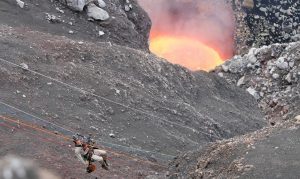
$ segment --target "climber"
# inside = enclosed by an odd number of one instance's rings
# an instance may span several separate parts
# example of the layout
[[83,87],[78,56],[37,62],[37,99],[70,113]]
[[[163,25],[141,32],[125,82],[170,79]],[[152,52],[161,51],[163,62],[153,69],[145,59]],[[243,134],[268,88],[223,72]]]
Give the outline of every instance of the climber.
[[[93,164],[92,163],[97,161],[98,162],[100,163],[103,169],[108,170],[107,158],[107,154],[106,151],[102,150],[100,150],[97,148],[93,146],[95,142],[91,143],[91,140],[86,142],[82,141],[77,137],[81,135],[76,135],[78,136],[73,136],[73,141],[75,144],[75,154],[76,156],[83,164],[88,165],[87,170],[88,174],[89,173],[93,172],[96,168],[97,167]],[[88,143],[89,141],[89,145]]]
[[95,145],[95,141],[92,137],[92,134],[89,134],[88,137],[84,137],[84,136],[82,137],[86,139],[86,143],[88,144],[89,148],[92,148],[95,155],[101,156],[102,157],[105,164],[106,165],[108,166],[107,159],[107,154],[105,150],[101,150],[97,147],[93,146]]
[[92,148],[95,155],[100,156],[102,157],[104,162],[106,166],[108,166],[107,159],[107,152],[103,150],[101,150],[97,147],[93,146],[95,145],[95,141],[96,140],[92,139],[92,134],[89,134],[87,138],[87,141],[86,142],[89,146],[89,148]]

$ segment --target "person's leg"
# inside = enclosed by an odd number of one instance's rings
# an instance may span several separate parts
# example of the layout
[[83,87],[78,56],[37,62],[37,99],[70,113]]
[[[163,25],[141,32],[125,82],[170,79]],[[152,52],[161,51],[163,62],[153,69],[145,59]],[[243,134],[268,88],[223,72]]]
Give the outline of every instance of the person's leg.
[[105,160],[107,159],[107,152],[103,150],[95,149],[94,150],[94,154],[100,156]]
[[106,166],[108,167],[107,158],[107,152],[103,150],[95,149],[94,150],[94,154],[102,157]]
[[100,156],[96,155],[92,155],[92,159],[95,161],[97,161],[101,164],[102,168],[105,168],[103,169],[108,170],[108,166],[105,164],[104,159]]
[[84,164],[87,164],[87,161],[84,160],[81,154],[81,152],[82,148],[80,147],[75,147],[75,154],[76,156],[79,160],[80,161]]

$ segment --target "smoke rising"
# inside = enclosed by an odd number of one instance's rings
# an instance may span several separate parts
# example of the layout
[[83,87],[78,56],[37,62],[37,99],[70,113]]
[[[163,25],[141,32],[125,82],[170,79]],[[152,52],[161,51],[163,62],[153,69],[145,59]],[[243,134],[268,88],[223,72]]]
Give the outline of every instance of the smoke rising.
[[165,34],[196,39],[218,51],[221,57],[225,59],[232,57],[234,50],[234,42],[233,38],[234,32],[234,26],[235,24],[232,10],[230,6],[228,6],[224,0],[148,0],[138,0],[140,4],[148,13],[153,23],[151,33],[152,37],[160,34]]

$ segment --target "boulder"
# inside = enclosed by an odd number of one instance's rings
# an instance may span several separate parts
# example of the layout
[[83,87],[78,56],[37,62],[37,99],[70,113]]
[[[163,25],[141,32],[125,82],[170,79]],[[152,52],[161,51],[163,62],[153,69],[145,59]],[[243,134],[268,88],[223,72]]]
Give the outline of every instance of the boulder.
[[20,0],[16,0],[18,5],[19,5],[20,8],[24,8],[25,3],[24,2]]
[[238,80],[237,85],[238,86],[244,85],[245,83],[245,76],[244,76]]
[[101,8],[96,6],[95,4],[91,3],[87,6],[87,15],[91,18],[92,18],[96,20],[101,20],[103,21],[109,19],[109,15],[108,12],[107,12]]
[[300,124],[300,115],[298,115],[294,118],[296,119],[296,123],[299,124]]
[[21,63],[20,65],[23,70],[28,70],[29,68],[27,64],[25,63]]
[[251,87],[249,87],[249,89],[248,87],[246,91],[250,94],[251,94],[257,101],[260,97],[255,89]]
[[277,67],[282,70],[285,70],[289,68],[289,65],[288,64],[283,57],[281,57],[275,62]]
[[67,6],[73,10],[78,11],[83,11],[84,8],[86,4],[86,0],[66,0],[66,2]]
[[106,7],[106,2],[105,4],[104,0],[98,0],[98,4],[100,8],[102,8]]

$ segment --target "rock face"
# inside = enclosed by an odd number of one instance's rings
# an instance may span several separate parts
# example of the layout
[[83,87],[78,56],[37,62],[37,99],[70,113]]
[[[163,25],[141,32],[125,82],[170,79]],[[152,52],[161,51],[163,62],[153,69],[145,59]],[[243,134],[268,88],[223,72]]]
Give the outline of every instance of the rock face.
[[300,176],[299,168],[300,166],[299,162],[300,150],[299,140],[300,134],[300,125],[294,120],[292,120],[276,127],[267,128],[247,135],[211,144],[201,151],[187,153],[179,157],[173,162],[171,164],[170,178],[230,178],[294,178]]
[[[20,33],[8,27],[2,26],[0,33],[0,58],[8,59],[12,62],[17,64],[26,63],[30,69],[34,69],[59,80],[85,90],[84,92],[72,89],[31,73],[20,68],[19,70],[5,63],[1,62],[0,78],[2,99],[11,104],[19,106],[26,111],[38,114],[45,118],[49,117],[57,123],[70,129],[84,133],[89,133],[91,128],[96,137],[104,141],[174,155],[186,150],[196,149],[216,139],[228,138],[248,132],[257,130],[265,125],[262,114],[258,108],[255,100],[245,91],[237,87],[228,85],[225,81],[216,75],[203,72],[192,72],[179,66],[171,64],[151,54],[129,48],[108,43],[96,43],[75,41],[59,36],[29,31]],[[15,95],[15,89],[19,90],[19,94]],[[117,103],[106,101],[104,97]],[[113,138],[108,134],[115,134]],[[21,97],[24,93],[26,98]],[[14,37],[18,33],[18,38]],[[49,87],[48,82],[52,82]],[[16,45],[18,49],[13,48]]]
[[271,127],[265,128],[256,132],[228,140],[213,143],[203,149],[183,154],[173,161],[170,166],[170,178],[257,178],[292,178],[300,176],[298,168],[300,167],[299,162],[300,150],[299,139],[300,133],[299,110],[300,100],[299,96],[300,46],[300,42],[282,44],[275,44],[256,49],[254,48],[250,49],[249,53],[242,56],[236,56],[213,71],[230,83],[238,86],[242,88],[250,94],[258,101],[261,108],[265,113]]
[[232,4],[236,21],[236,34],[235,32],[236,50],[237,54],[241,54],[248,53],[248,50],[252,47],[260,47],[264,45],[269,45],[275,43],[287,43],[291,42],[298,41],[300,36],[300,2],[297,0],[292,0],[288,1],[284,0],[273,1],[261,0],[241,0],[236,1],[232,0],[227,1]]
[[[130,11],[125,11],[124,7],[127,2],[118,0],[95,1],[85,0],[55,0],[51,1],[23,0],[26,5],[22,10],[18,5],[16,1],[0,1],[0,22],[15,27],[26,27],[30,29],[68,37],[79,40],[86,40],[94,42],[110,42],[120,45],[148,51],[148,39],[151,23],[151,22],[145,11],[134,1],[130,1],[130,7],[132,7]],[[89,4],[97,5],[97,12],[92,11],[93,16],[100,21],[88,17],[87,12],[88,10],[87,5]],[[99,31],[102,31],[107,35],[99,36]],[[8,12],[7,9],[11,9]],[[74,33],[69,33],[71,31]]]
[[257,48],[252,48],[249,53],[243,56],[236,56],[231,60],[226,62],[220,67],[216,69],[215,73],[222,73],[222,76],[231,84],[239,86],[244,89],[245,89],[253,96],[257,99],[261,108],[266,114],[266,118],[272,123],[281,121],[292,117],[296,114],[300,112],[298,107],[300,103],[299,93],[300,93],[299,83],[300,77],[300,42],[292,42],[294,43],[282,44],[276,44],[256,49]]

